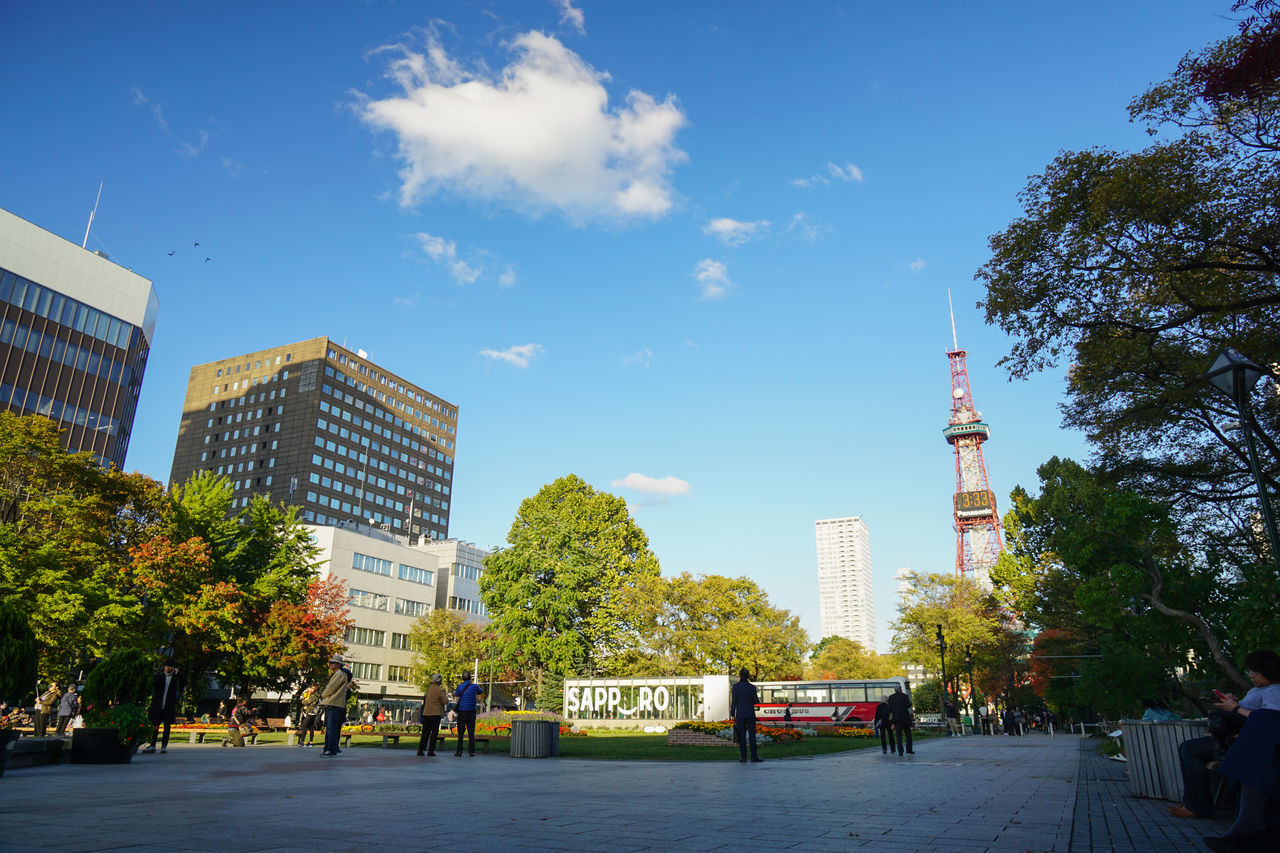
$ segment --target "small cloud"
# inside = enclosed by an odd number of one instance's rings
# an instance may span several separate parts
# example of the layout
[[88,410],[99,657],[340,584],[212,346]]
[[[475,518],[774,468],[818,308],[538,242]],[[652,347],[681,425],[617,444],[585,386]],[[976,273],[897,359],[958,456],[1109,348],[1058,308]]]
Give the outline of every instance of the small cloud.
[[908,264],[908,268],[912,273],[919,274],[926,266],[926,262],[921,258],[918,257]]
[[193,143],[185,141],[181,142],[178,152],[186,157],[193,158],[198,157],[207,147],[209,136],[208,131],[203,130],[198,133],[198,143]]
[[572,6],[572,0],[555,0],[555,5],[560,9],[560,23],[573,28],[580,34],[585,35],[585,17],[583,11]]
[[220,157],[221,166],[234,178],[240,178],[244,172],[244,165],[228,157]]
[[727,274],[727,268],[725,264],[711,259],[704,259],[698,263],[694,275],[702,291],[702,298],[707,299],[716,299],[723,298],[732,284]]
[[543,347],[535,343],[513,346],[501,351],[489,349],[481,349],[480,354],[485,357],[496,360],[504,361],[518,368],[528,368],[533,358],[543,352]]
[[142,108],[149,109],[157,123],[166,134],[171,133],[164,115],[166,104],[151,102],[138,86],[133,86],[129,88],[132,96],[132,105]]
[[794,214],[786,229],[786,232],[805,242],[815,243],[822,239],[829,228],[817,225],[810,222],[807,214],[802,211]]
[[691,494],[691,486],[688,482],[673,476],[667,476],[659,479],[633,472],[623,478],[612,482],[610,487],[617,488],[622,488],[650,495],[670,496]]
[[826,166],[827,171],[825,175],[821,173],[799,178],[792,179],[789,183],[797,188],[806,189],[821,185],[829,185],[832,178],[840,181],[861,183],[865,181],[864,175],[861,169],[852,163],[848,162],[841,166],[832,161],[827,161]]
[[703,233],[715,236],[727,246],[738,247],[764,233],[771,224],[768,220],[759,220],[750,222],[737,220],[730,218],[717,218],[709,221],[703,228]]
[[393,304],[398,306],[409,307],[413,307],[417,302],[417,295],[413,296],[399,296],[393,297]]
[[636,364],[647,368],[651,366],[653,362],[653,352],[647,347],[643,347],[635,352],[622,357],[621,362],[624,366],[628,366]]
[[514,286],[517,280],[516,271],[512,265],[507,265],[504,271],[499,275],[498,280],[499,285],[504,288]]
[[440,266],[446,269],[457,284],[462,285],[472,284],[480,277],[483,268],[459,258],[456,243],[441,237],[424,232],[418,232],[412,236],[417,239],[423,252]]
[[828,160],[827,165],[828,171],[831,176],[843,181],[864,182],[863,172],[855,165],[851,163],[847,163],[842,167]]

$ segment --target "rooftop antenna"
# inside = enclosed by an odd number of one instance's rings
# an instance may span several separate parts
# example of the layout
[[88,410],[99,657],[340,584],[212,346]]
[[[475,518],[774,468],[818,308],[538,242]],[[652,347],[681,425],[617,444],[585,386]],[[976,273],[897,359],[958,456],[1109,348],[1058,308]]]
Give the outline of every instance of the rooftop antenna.
[[954,309],[952,303],[951,292],[949,288],[947,290],[951,324],[953,335],[953,350],[958,350],[958,342],[956,334],[956,330],[954,316]]
[[87,241],[92,225],[92,224],[101,195],[103,184],[101,181],[100,185],[93,209],[91,212],[82,244],[82,248],[87,248]]

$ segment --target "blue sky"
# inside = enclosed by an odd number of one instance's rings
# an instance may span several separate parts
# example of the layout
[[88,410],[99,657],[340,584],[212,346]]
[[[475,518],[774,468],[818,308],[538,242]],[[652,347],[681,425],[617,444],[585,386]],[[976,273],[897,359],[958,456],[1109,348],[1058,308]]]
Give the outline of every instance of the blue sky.
[[954,459],[941,434],[949,412],[950,287],[976,402],[993,431],[985,459],[1002,510],[1013,485],[1035,486],[1035,467],[1053,455],[1086,457],[1082,437],[1059,429],[1063,370],[1013,384],[996,365],[1009,341],[982,322],[973,274],[987,260],[986,240],[1018,214],[1017,192],[1063,148],[1144,146],[1145,134],[1126,120],[1127,101],[1172,70],[1180,56],[1232,31],[1227,2],[936,3],[370,2],[10,4],[1,15],[0,206],[79,244],[100,182],[105,185],[89,245],[156,283],[161,312],[126,467],[167,479],[191,365],[321,334],[345,343],[460,407],[451,533],[485,546],[501,543],[521,499],[568,472],[627,498],[666,571],[750,576],[819,639],[813,520],[860,514],[870,527],[881,650],[887,649],[897,567],[952,572]]

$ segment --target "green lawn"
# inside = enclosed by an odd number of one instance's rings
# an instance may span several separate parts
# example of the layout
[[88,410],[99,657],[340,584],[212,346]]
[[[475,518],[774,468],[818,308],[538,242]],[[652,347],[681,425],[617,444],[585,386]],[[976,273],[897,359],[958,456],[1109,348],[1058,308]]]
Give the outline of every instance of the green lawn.
[[[561,757],[609,760],[666,760],[679,761],[732,760],[738,757],[737,746],[728,742],[723,746],[667,746],[665,734],[594,731],[585,736],[562,736],[559,741]],[[766,759],[819,755],[867,748],[879,745],[878,739],[863,738],[811,737],[796,743],[784,745],[759,745],[759,757]],[[355,747],[381,747],[381,738],[375,735],[356,735],[350,742]],[[509,751],[509,742],[495,740],[490,745],[492,753],[505,753]],[[416,750],[416,738],[402,738],[399,749]],[[455,748],[452,738],[448,746]]]

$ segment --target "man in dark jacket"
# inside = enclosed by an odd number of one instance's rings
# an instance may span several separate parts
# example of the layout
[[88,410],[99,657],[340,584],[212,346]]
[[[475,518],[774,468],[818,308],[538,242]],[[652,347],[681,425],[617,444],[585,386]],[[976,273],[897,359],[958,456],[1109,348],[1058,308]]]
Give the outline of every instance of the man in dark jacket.
[[757,753],[756,718],[755,706],[759,702],[757,689],[749,680],[749,671],[743,667],[740,671],[740,681],[731,686],[730,703],[730,714],[734,721],[735,735],[740,751],[740,762],[747,762],[747,742],[749,739],[751,762],[762,762]]
[[163,725],[160,753],[166,753],[170,734],[171,725],[175,722],[177,710],[185,684],[185,679],[179,672],[172,659],[166,659],[161,671],[156,674],[153,681],[153,691],[149,713],[150,720],[153,727],[149,745],[141,752],[146,753],[154,753],[159,728]]
[[889,710],[890,719],[898,739],[897,747],[899,756],[904,755],[904,744],[906,754],[914,754],[911,730],[912,726],[912,704],[910,698],[902,690],[901,686],[896,686],[893,693],[886,700]]
[[874,717],[874,726],[880,737],[882,745],[882,754],[897,750],[895,737],[893,732],[887,694],[876,707]]

